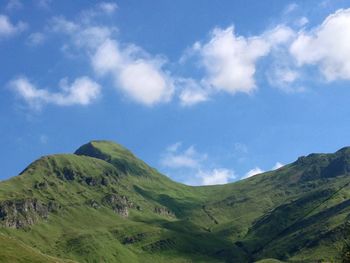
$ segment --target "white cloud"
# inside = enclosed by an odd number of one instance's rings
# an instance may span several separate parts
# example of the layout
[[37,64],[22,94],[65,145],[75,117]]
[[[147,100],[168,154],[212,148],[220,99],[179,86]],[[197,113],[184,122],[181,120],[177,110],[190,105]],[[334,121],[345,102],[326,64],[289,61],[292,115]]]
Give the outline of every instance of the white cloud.
[[19,77],[10,82],[10,87],[29,105],[34,108],[39,109],[45,104],[54,104],[62,106],[75,105],[88,105],[98,97],[100,93],[100,85],[88,78],[84,76],[76,79],[70,84],[67,83],[67,80],[62,80],[60,84],[60,92],[51,92],[46,89],[42,89],[38,88],[33,84],[25,77]]
[[253,176],[259,174],[263,173],[264,171],[258,167],[256,167],[252,169],[247,172],[242,178],[245,179]]
[[98,47],[95,53],[92,57],[92,65],[94,69],[98,74],[102,75],[119,70],[123,62],[122,54],[121,53],[117,42],[113,40],[109,39],[108,39]]
[[287,26],[283,25],[279,25],[274,28],[268,30],[257,36],[247,37],[235,35],[233,25],[225,29],[217,28],[212,31],[209,41],[203,44],[199,42],[195,42],[191,49],[187,49],[181,58],[180,63],[186,63],[191,56],[198,55],[199,59],[199,63],[205,70],[205,76],[199,81],[193,79],[188,88],[182,89],[180,96],[180,100],[183,105],[189,105],[208,100],[215,92],[220,91],[234,94],[239,92],[250,93],[256,89],[255,76],[257,61],[263,57],[267,56],[271,51],[289,43],[295,35],[295,32]]
[[317,65],[322,73],[329,82],[338,79],[350,79],[350,9],[341,9],[326,18],[324,22],[318,27],[310,31],[300,31],[297,37],[290,47],[290,52],[297,62],[299,66],[306,65]]
[[0,14],[0,39],[3,37],[8,37],[16,34],[21,32],[26,29],[27,25],[23,22],[21,22],[21,21],[16,24],[13,24],[9,19],[7,16],[3,15]]
[[254,77],[256,69],[256,63],[258,59],[268,54],[270,48],[268,43],[262,37],[255,37],[247,38],[240,36],[235,36],[234,27],[231,26],[225,29],[216,28],[212,32],[210,41],[203,45],[195,44],[194,50],[199,52],[201,64],[202,64],[206,71],[207,75],[205,79],[213,88],[219,91],[224,91],[233,94],[239,92],[250,93],[256,88]]
[[[254,176],[258,174],[264,173],[265,171],[258,167],[256,167],[252,169],[247,172],[242,178],[243,179],[244,179]],[[284,166],[285,165],[279,162],[276,162],[276,163],[272,168],[271,170],[276,170]]]
[[[287,65],[275,65],[271,67],[271,68],[267,73],[267,79],[270,85],[274,87],[276,87],[288,93],[303,92],[306,90],[302,87],[304,86],[299,86],[297,82],[301,77],[301,73],[297,69],[291,68]],[[287,57],[286,60],[287,62]]]
[[294,3],[291,3],[287,5],[283,13],[285,14],[289,14],[295,11],[299,7],[298,4]]
[[88,25],[84,25],[70,21],[61,16],[52,18],[52,26],[51,31],[61,33],[68,35],[71,39],[74,46],[80,48],[88,48],[90,52],[98,47],[102,44],[107,40],[111,38],[112,34],[117,30],[113,27],[100,26]]
[[207,101],[209,98],[209,91],[206,89],[195,80],[193,79],[188,79],[180,78],[176,80],[176,86],[181,90],[179,96],[180,101],[182,106],[190,106],[203,102]]
[[276,170],[284,166],[282,163],[278,162],[275,162],[277,163],[273,166],[272,170]]
[[187,168],[196,169],[200,167],[201,166],[201,162],[207,158],[206,154],[201,154],[197,152],[193,146],[188,147],[187,149],[183,151],[179,151],[181,144],[182,143],[178,142],[168,147],[166,152],[161,159],[161,165],[165,167],[176,169],[183,168]]
[[309,21],[307,17],[303,17],[299,18],[299,19],[295,21],[295,23],[298,27],[302,27],[309,23]]
[[21,9],[23,6],[22,2],[19,0],[9,0],[6,6],[6,10],[10,10]]
[[183,142],[176,142],[176,143],[169,145],[166,149],[167,152],[175,152],[181,147],[182,143]]
[[53,30],[57,32],[61,32],[71,37],[73,46],[80,48],[86,48],[91,60],[91,66],[98,75],[103,76],[107,75],[112,77],[116,88],[120,90],[131,99],[139,103],[149,106],[170,101],[174,92],[174,80],[163,68],[165,61],[158,57],[153,57],[136,45],[124,45],[122,49],[117,40],[113,39],[113,34],[116,30],[115,28],[77,24],[62,17],[56,17],[53,21]]
[[98,47],[91,60],[93,68],[97,73],[102,75],[109,74],[114,78],[117,89],[118,88],[135,101],[145,105],[151,106],[157,103],[168,102],[172,97],[174,90],[174,86],[173,79],[162,69],[163,63],[160,59],[152,58],[147,54],[143,56],[144,52],[139,47],[133,46],[129,46],[124,49],[120,48],[117,41],[110,39],[108,39]]
[[200,180],[200,185],[210,185],[225,184],[229,182],[231,180],[236,178],[234,172],[228,169],[222,168],[217,168],[219,169],[215,169],[208,171],[198,171],[200,172],[196,175]]
[[118,6],[115,2],[101,2],[103,3],[99,3],[99,5],[98,5],[100,9],[104,12],[108,14],[112,14],[113,13],[117,10]]
[[140,59],[131,63],[127,63],[121,70],[119,74],[118,81],[122,90],[132,98],[136,101],[142,103],[146,105],[152,105],[156,103],[163,102],[167,102],[171,99],[174,89],[174,87],[171,78],[169,77],[158,67],[156,62],[148,61]]
[[[162,166],[166,168],[170,168],[170,174],[174,172],[182,177],[181,181],[182,181],[189,185],[203,185],[224,184],[236,178],[236,177],[233,171],[225,168],[214,168],[208,159],[208,154],[199,153],[193,145],[181,151],[182,146],[182,142],[177,142],[173,144],[167,147],[165,152],[162,156],[160,162]],[[184,178],[183,175],[187,175]]]
[[52,20],[52,26],[51,30],[58,32],[62,32],[66,34],[74,34],[80,29],[78,24],[68,20],[61,16],[57,16],[59,17],[54,17]]
[[265,40],[270,46],[275,48],[278,47],[283,44],[287,44],[294,38],[295,34],[294,29],[293,31],[290,27],[283,25],[278,25],[272,29],[267,31],[262,34],[262,36]]
[[31,33],[28,37],[28,44],[32,46],[37,46],[41,44],[45,41],[45,36],[44,34],[39,32],[34,32],[36,33]]

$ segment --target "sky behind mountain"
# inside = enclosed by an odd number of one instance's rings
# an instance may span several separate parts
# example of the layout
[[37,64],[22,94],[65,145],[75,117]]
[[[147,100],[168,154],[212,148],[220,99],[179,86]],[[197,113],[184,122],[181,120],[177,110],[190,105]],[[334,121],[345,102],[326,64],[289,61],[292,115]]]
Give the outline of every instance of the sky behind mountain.
[[41,155],[74,151],[77,147],[93,139],[105,139],[117,141],[133,151],[138,156],[175,180],[194,185],[224,183],[241,179],[267,170],[276,169],[300,156],[313,152],[331,152],[349,144],[350,50],[350,7],[349,1],[281,1],[277,0],[259,1],[172,1],[168,0],[144,1],[70,1],[38,0],[34,1],[2,0],[0,4],[0,109],[1,180],[17,174],[22,168]]

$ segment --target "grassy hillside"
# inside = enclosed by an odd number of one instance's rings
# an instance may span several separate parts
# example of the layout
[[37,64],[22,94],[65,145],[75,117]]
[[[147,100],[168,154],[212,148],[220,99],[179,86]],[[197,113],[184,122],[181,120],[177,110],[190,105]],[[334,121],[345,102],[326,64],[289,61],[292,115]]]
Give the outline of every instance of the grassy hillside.
[[[191,187],[174,182],[146,164],[120,145],[106,141],[93,141],[79,148],[74,154],[46,156],[34,162],[18,176],[0,183],[0,237],[5,249],[0,250],[0,262],[23,262],[22,258],[31,259],[24,262],[67,262],[71,260],[77,262],[346,262],[350,249],[349,231],[350,193],[350,149],[344,148],[334,154],[315,154],[299,158],[296,162],[271,172],[264,173],[242,181],[226,185]],[[14,247],[24,247],[15,253]]]

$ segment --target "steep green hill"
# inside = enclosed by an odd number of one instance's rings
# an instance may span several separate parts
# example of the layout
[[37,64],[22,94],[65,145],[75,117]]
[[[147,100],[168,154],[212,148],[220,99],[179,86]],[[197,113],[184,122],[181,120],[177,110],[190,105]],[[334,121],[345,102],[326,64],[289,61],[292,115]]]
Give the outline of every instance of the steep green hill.
[[174,182],[146,164],[120,145],[106,141],[93,141],[79,148],[74,154],[45,156],[31,164],[18,176],[0,183],[0,262],[173,262],[350,262],[350,148],[344,148],[333,154],[312,154],[274,171],[261,174],[232,184],[212,186],[192,187]]

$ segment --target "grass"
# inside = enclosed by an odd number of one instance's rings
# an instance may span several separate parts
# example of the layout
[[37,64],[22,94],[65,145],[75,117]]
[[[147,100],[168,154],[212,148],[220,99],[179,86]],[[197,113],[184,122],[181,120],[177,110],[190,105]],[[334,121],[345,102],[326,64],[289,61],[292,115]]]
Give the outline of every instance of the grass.
[[[0,183],[0,202],[7,200],[38,200],[43,204],[55,204],[56,209],[50,212],[47,219],[43,218],[34,224],[18,229],[0,227],[1,239],[0,262],[7,262],[45,262],[108,262],[286,262],[311,262],[322,261],[340,262],[347,251],[347,224],[350,207],[347,201],[350,197],[347,167],[350,163],[350,153],[346,148],[334,154],[310,155],[280,169],[227,185],[193,187],[174,182],[146,164],[120,145],[106,141],[93,141],[79,148],[75,154],[46,156],[34,162],[18,176]],[[128,199],[129,216],[126,218],[114,212],[113,207],[102,201],[110,193]],[[156,208],[161,208],[172,214],[158,214]],[[15,247],[21,247],[16,254]]]

